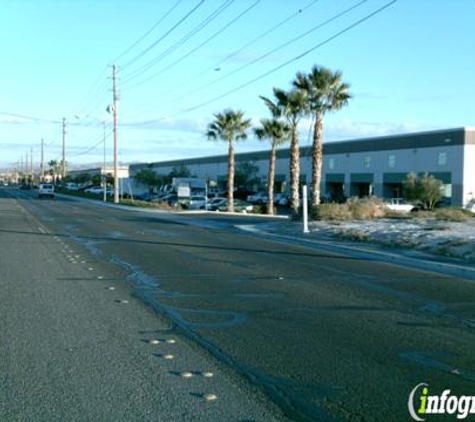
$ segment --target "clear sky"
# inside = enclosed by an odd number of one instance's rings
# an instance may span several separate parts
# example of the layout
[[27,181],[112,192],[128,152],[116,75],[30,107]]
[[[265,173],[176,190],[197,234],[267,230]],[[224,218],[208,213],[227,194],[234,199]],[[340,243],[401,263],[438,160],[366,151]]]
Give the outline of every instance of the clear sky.
[[[147,162],[227,153],[225,143],[209,141],[203,135],[214,114],[228,107],[241,110],[256,123],[268,113],[258,95],[272,96],[272,87],[289,88],[296,71],[307,71],[315,64],[341,70],[345,81],[350,83],[353,97],[345,109],[326,117],[324,124],[325,142],[368,136],[475,125],[474,97],[475,0],[400,0],[355,27],[350,27],[392,1],[385,0],[0,0],[1,71],[0,76],[0,168],[12,166],[33,149],[34,161],[38,164],[41,138],[45,140],[45,160],[58,159],[61,153],[61,119],[67,118],[67,160],[71,165],[101,162],[102,158],[103,121],[107,120],[107,155],[111,156],[110,115],[105,111],[112,98],[111,64],[117,64],[120,96],[119,115],[119,146],[121,162]],[[267,145],[251,137],[236,146],[237,152],[265,149]],[[309,144],[308,121],[301,124],[301,145]]]

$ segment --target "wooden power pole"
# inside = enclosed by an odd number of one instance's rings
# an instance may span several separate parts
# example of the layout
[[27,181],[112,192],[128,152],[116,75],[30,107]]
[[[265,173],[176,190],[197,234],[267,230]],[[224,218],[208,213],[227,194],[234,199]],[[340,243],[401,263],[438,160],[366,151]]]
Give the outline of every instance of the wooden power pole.
[[119,188],[118,165],[118,147],[117,124],[117,110],[119,98],[117,88],[117,69],[115,64],[112,68],[113,72],[113,102],[112,106],[113,122],[113,141],[114,145],[113,149],[114,173],[114,196],[113,203],[119,203]]
[[41,139],[41,173],[40,178],[43,183],[45,177],[44,170],[44,139]]
[[61,165],[62,171],[62,180],[64,183],[64,180],[66,176],[66,144],[65,146],[66,138],[66,118],[63,118],[62,123],[62,161]]

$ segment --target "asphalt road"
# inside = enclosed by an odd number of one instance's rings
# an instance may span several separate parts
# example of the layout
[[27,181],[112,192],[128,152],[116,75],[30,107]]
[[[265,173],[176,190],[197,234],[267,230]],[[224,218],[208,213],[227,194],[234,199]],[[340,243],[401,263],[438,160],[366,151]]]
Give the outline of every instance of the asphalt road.
[[[3,328],[0,332],[0,420],[152,420],[265,421],[290,419],[300,421],[410,421],[407,406],[409,392],[422,381],[429,384],[433,392],[449,389],[460,395],[475,395],[475,358],[473,354],[475,319],[475,285],[473,281],[296,245],[284,244],[237,231],[234,224],[263,221],[254,217],[190,216],[126,211],[66,199],[38,200],[33,192],[11,190],[0,192],[0,320]],[[152,346],[148,342],[152,337],[177,339],[177,343]],[[199,372],[209,367],[216,375],[208,380]],[[207,403],[202,394],[215,393],[218,399]],[[186,369],[195,375],[187,380],[179,375]],[[174,353],[175,360],[163,359],[167,353]]]

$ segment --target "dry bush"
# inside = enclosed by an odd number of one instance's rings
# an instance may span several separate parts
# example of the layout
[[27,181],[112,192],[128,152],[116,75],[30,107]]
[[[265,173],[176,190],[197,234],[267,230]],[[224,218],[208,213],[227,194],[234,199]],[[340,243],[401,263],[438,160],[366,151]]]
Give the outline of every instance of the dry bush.
[[386,216],[386,208],[382,200],[378,198],[374,197],[369,197],[365,198],[350,198],[347,202],[350,211],[353,219],[366,219],[381,218]]
[[312,208],[311,213],[311,218],[315,220],[347,220],[352,218],[351,213],[347,204],[325,203],[327,204],[321,204],[316,207]]
[[454,207],[443,207],[435,209],[435,217],[442,220],[446,221],[459,222],[463,222],[469,219],[470,215],[464,210],[460,208]]
[[381,218],[386,216],[386,209],[383,202],[380,199],[373,197],[367,198],[350,198],[346,203],[342,204],[331,203],[327,204],[321,204],[313,209],[311,212],[311,218],[319,220],[337,220],[360,219],[366,219]]

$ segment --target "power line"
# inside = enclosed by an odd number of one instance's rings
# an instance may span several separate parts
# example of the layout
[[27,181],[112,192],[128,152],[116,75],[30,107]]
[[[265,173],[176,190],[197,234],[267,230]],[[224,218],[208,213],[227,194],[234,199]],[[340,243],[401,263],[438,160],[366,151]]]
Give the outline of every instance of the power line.
[[42,118],[24,115],[8,112],[0,111],[1,116],[2,115],[11,116],[28,120],[33,120],[31,121],[39,122],[55,124],[62,124],[62,121],[56,120],[50,120]]
[[[197,105],[180,111],[175,115],[180,115],[184,113],[196,110],[200,108],[232,94],[260,80],[298,60],[304,57],[354,28],[360,25],[391,6],[399,0],[392,0],[383,6],[353,23],[309,49],[274,68],[226,92]],[[162,120],[164,118],[152,120],[128,125],[131,126],[135,126],[151,124]]]
[[169,103],[176,102],[190,95],[203,90],[243,70],[267,57],[272,54],[288,46],[318,30],[355,9],[367,2],[369,0],[361,0],[361,1],[315,26],[296,37],[274,48],[253,60],[219,78],[188,92],[183,96],[179,97]]
[[138,77],[154,66],[170,54],[175,51],[187,41],[199,32],[204,28],[228,8],[235,0],[227,0],[216,9],[207,17],[196,26],[179,40],[158,56],[151,60],[147,63],[135,71],[130,75],[122,81],[126,83],[131,81]]
[[[104,67],[95,81],[92,85],[88,92],[75,110],[79,109],[78,113],[84,113],[84,110],[86,110],[90,103],[97,95],[99,93],[104,90],[105,86],[105,82],[103,77],[108,67]],[[71,116],[75,112],[74,108],[66,115]]]
[[233,24],[245,15],[256,6],[261,2],[261,0],[257,0],[253,3],[237,16],[230,21],[213,34],[200,44],[181,57],[177,60],[166,67],[159,72],[127,88],[127,89],[131,89],[143,84],[153,79],[162,74],[166,71],[170,69],[194,53],[215,38],[227,29]]
[[[207,68],[198,74],[193,77],[189,78],[179,86],[182,87],[187,85],[197,79],[201,76],[206,73],[210,70],[218,68],[221,64],[228,60],[263,38],[293,19],[304,11],[308,9],[320,0],[314,0],[302,8],[294,12],[289,16],[285,18],[277,24],[269,29],[265,31],[241,47],[231,53],[222,60]],[[186,94],[174,99],[171,103],[173,103],[188,96],[190,93],[194,93],[197,90],[193,91],[187,91]],[[159,95],[165,95],[171,92],[176,92],[177,86],[166,90],[159,93]],[[141,83],[139,83],[128,88],[129,89],[133,88]],[[137,113],[130,117],[133,117],[139,115],[143,113]],[[144,106],[149,107],[150,103],[141,105]],[[201,89],[202,87],[197,88]]]
[[128,48],[111,62],[115,63],[117,62],[135,47],[151,33],[159,24],[163,22],[183,0],[178,0],[165,14],[162,18],[158,21],[143,35]]
[[95,149],[104,142],[104,139],[108,139],[112,134],[113,132],[111,129],[108,134],[104,137],[105,136],[101,135],[100,139],[94,144],[90,147],[83,151],[73,154],[69,154],[70,157],[74,157],[87,154]]
[[222,64],[231,58],[235,56],[241,52],[245,49],[254,44],[285,24],[319,1],[320,0],[313,0],[311,3],[295,12],[294,13],[260,35],[250,41],[243,46],[229,54],[224,59],[197,75],[197,77],[201,76],[209,70],[217,68]]
[[302,58],[352,29],[378,14],[398,1],[399,0],[392,0],[390,2],[352,24],[320,43],[309,49],[297,56],[268,71],[233,89],[211,99],[196,106],[183,110],[183,112],[187,112],[195,110],[216,101],[242,89],[254,83],[292,63]]
[[202,0],[194,7],[183,17],[175,24],[163,35],[157,40],[144,50],[132,59],[120,66],[122,70],[126,68],[138,60],[146,54],[178,27],[190,16],[200,7],[202,6],[205,0]]

